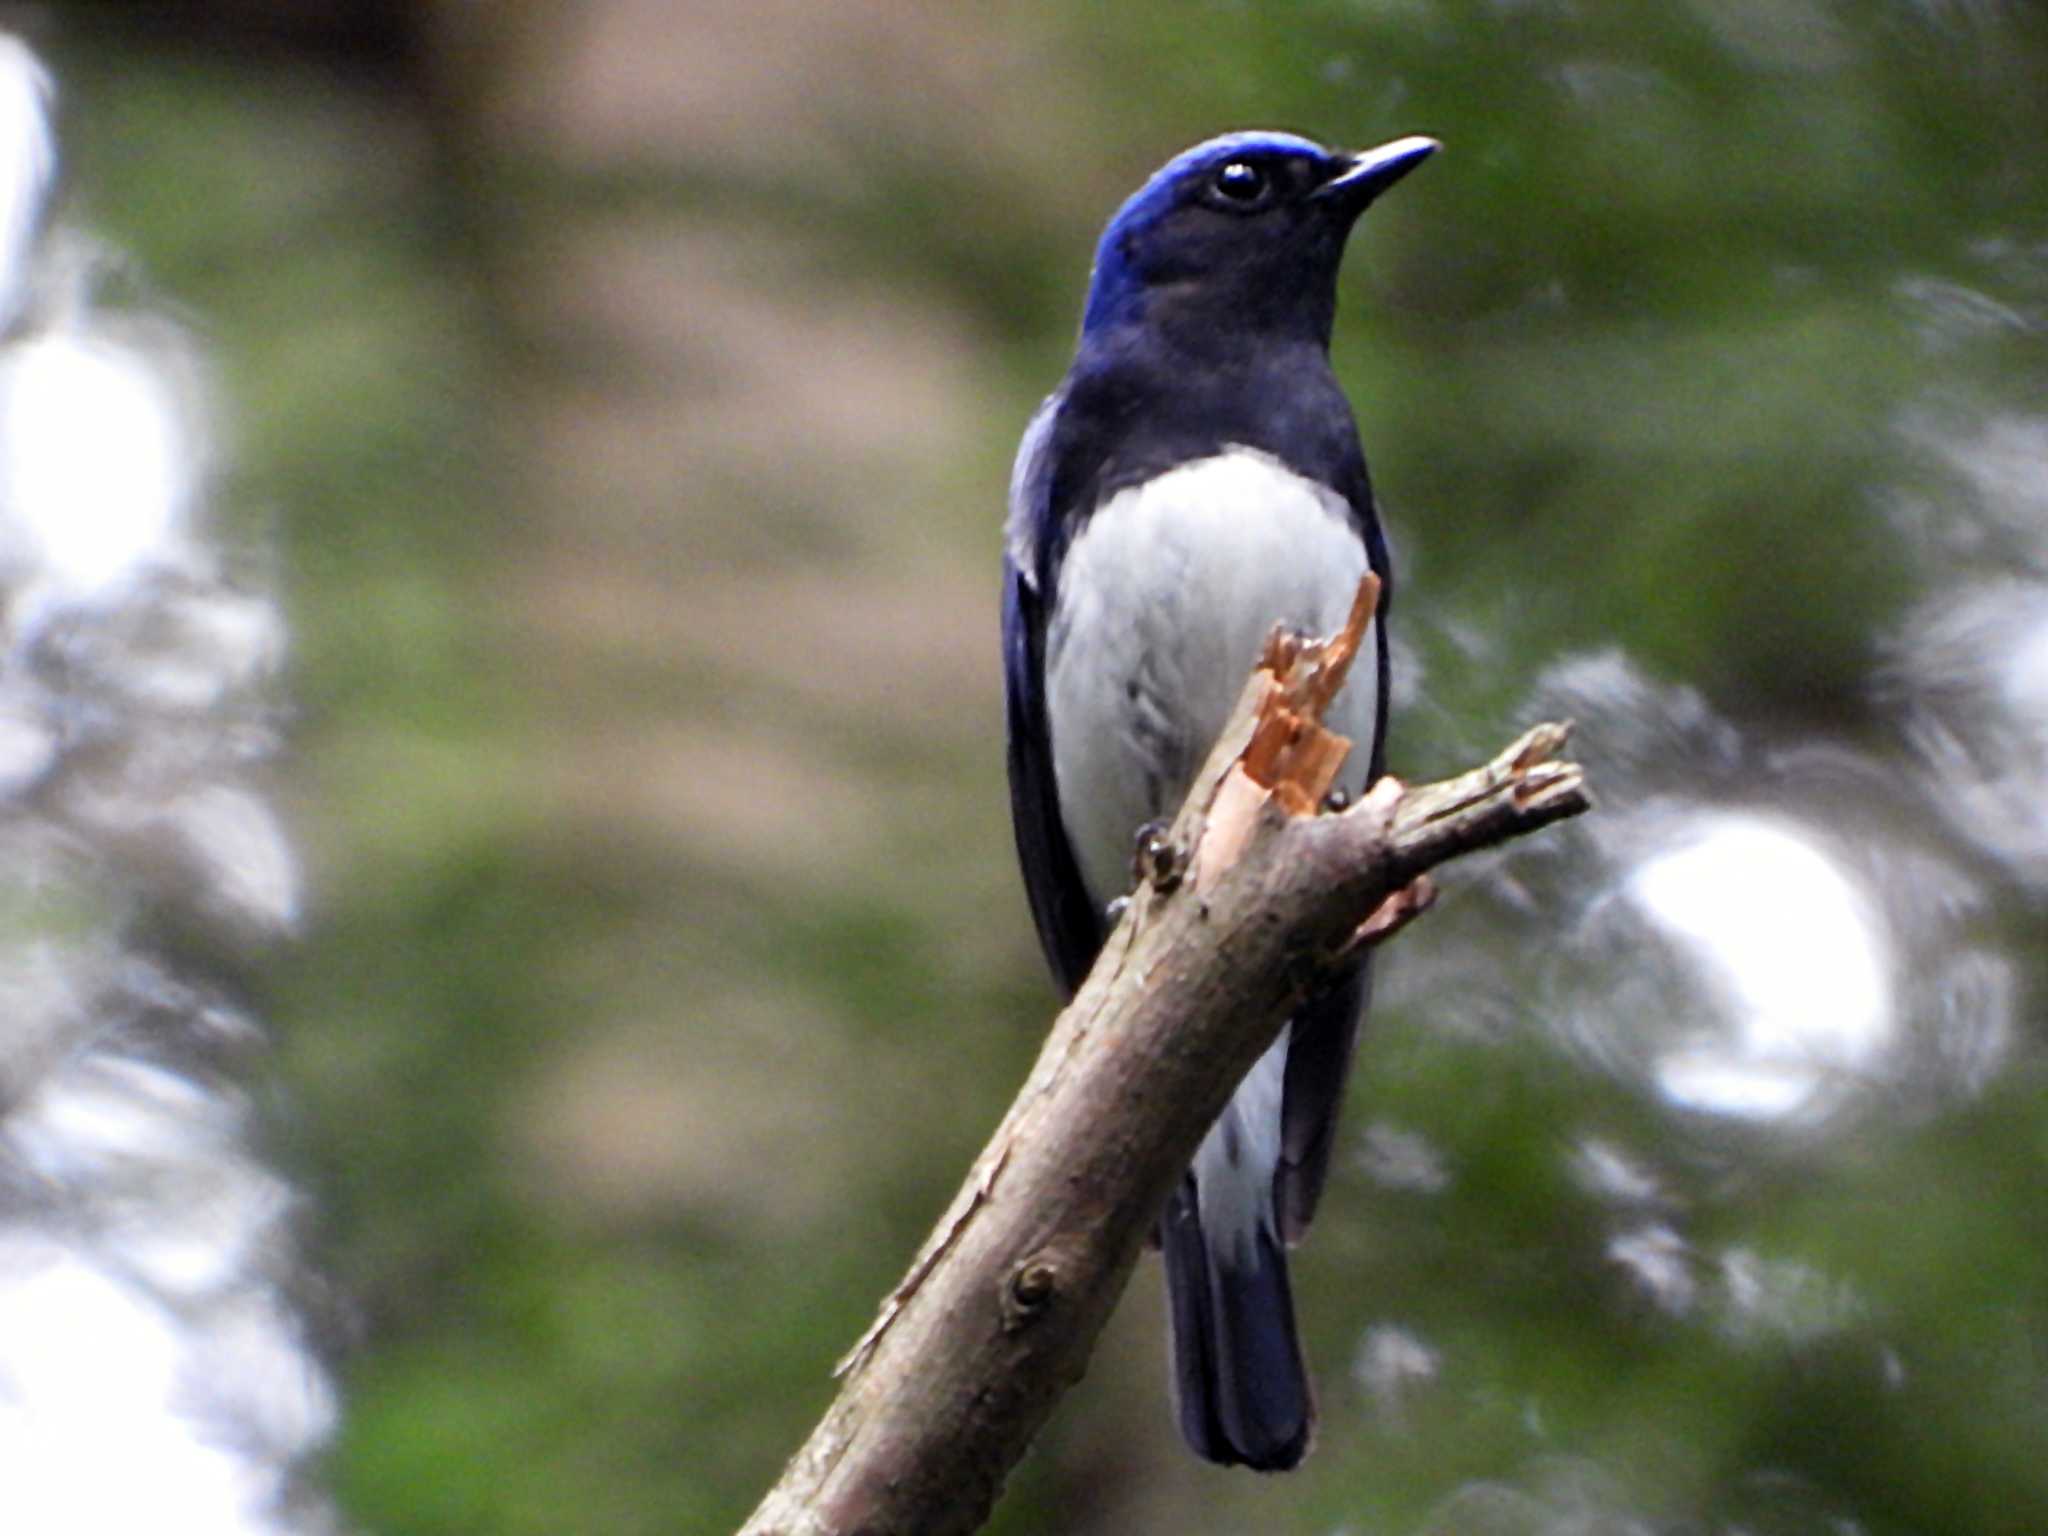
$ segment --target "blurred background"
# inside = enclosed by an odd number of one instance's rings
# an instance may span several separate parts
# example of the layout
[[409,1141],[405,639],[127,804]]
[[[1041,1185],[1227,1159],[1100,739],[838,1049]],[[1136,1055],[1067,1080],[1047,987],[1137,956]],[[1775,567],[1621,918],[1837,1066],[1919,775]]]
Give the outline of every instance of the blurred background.
[[1153,1261],[996,1513],[1000,1533],[2037,1533],[2048,1529],[2048,1166],[2041,947],[2048,850],[2048,14],[2002,0],[1398,0],[1081,4],[197,1],[1,6],[0,233],[0,1524],[8,1530],[634,1536],[735,1526],[830,1399],[829,1366],[864,1327],[1019,1083],[1053,1007],[1013,866],[1001,756],[995,579],[1009,454],[1069,354],[1095,235],[1114,205],[1168,154],[1225,127],[1282,126],[1351,146],[1428,131],[1448,150],[1371,213],[1351,247],[1337,341],[1398,559],[1396,772],[1428,777],[1489,753],[1531,718],[1571,714],[1602,805],[1594,817],[1446,873],[1442,907],[1389,950],[1329,1200],[1295,1271],[1324,1420],[1307,1468],[1277,1481],[1202,1467],[1171,1431]]

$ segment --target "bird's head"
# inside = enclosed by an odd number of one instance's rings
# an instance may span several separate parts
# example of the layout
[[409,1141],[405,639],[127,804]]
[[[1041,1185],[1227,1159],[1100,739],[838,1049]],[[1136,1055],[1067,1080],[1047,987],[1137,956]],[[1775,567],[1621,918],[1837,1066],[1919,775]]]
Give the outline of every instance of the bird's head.
[[1083,326],[1084,336],[1138,321],[1253,329],[1312,335],[1327,343],[1335,306],[1335,280],[1349,228],[1375,197],[1440,147],[1435,140],[1415,135],[1355,154],[1330,149],[1294,134],[1262,131],[1229,134],[1201,143],[1170,160],[1121,206],[1099,242]]

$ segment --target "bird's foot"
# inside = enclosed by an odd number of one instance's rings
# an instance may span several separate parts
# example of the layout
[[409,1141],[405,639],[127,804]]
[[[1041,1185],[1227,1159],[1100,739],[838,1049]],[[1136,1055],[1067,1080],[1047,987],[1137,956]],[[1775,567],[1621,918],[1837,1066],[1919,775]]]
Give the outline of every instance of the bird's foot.
[[1184,871],[1183,850],[1171,840],[1169,823],[1162,819],[1148,822],[1139,828],[1134,840],[1132,867],[1134,882],[1149,885],[1162,894],[1169,893],[1179,885]]

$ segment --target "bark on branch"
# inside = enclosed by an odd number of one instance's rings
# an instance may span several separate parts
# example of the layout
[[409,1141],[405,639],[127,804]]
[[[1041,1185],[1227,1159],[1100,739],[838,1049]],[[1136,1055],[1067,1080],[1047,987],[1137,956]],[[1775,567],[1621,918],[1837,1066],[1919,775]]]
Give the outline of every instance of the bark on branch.
[[1343,634],[1314,642],[1276,634],[1169,833],[1140,850],[1141,881],[1083,988],[1060,1016],[1025,1086],[875,1323],[841,1364],[839,1397],[742,1530],[745,1536],[950,1536],[982,1525],[1007,1475],[1062,1393],[1077,1380],[1166,1197],[1232,1090],[1303,996],[1362,946],[1378,943],[1430,904],[1433,866],[1579,813],[1590,805],[1580,769],[1558,759],[1568,727],[1537,725],[1488,764],[1440,783],[1410,787],[1389,779],[1341,813],[1322,808],[1349,744],[1320,725],[1374,609],[1378,584],[1368,576]]

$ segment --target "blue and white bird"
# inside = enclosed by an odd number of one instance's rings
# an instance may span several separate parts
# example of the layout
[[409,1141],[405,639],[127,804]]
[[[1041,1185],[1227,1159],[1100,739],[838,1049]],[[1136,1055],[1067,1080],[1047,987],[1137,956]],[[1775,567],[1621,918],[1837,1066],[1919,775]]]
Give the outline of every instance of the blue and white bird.
[[[1142,826],[1176,811],[1276,622],[1323,634],[1340,628],[1366,569],[1388,580],[1388,558],[1351,409],[1328,363],[1339,267],[1349,230],[1368,204],[1439,147],[1421,136],[1350,155],[1283,132],[1240,132],[1206,141],[1166,163],[1113,217],[1099,241],[1074,364],[1025,431],[1013,473],[1005,541],[1003,628],[1010,778],[1016,839],[1037,931],[1059,986],[1071,996],[1106,938],[1106,907],[1129,889],[1134,840]],[[1307,1001],[1252,1070],[1206,1136],[1161,1218],[1178,1420],[1191,1448],[1210,1461],[1280,1471],[1300,1462],[1313,1432],[1314,1401],[1295,1325],[1284,1249],[1303,1235],[1319,1198],[1368,984],[1363,965],[1332,991]],[[1355,796],[1383,772],[1389,660],[1383,625],[1374,623],[1374,665],[1356,667],[1328,722],[1356,744],[1341,785]]]

